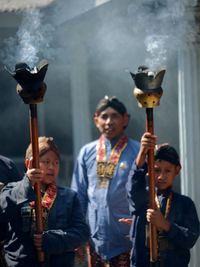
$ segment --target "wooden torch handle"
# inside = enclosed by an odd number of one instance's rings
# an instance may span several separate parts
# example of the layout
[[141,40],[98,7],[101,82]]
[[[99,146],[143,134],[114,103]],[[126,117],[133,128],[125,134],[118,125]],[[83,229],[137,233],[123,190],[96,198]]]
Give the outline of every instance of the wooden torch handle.
[[[152,209],[156,209],[155,196],[155,182],[154,163],[154,149],[150,149],[148,152],[148,164],[149,184],[149,207]],[[157,261],[158,255],[157,236],[156,227],[150,223],[149,225],[150,245],[150,261],[153,262]],[[154,134],[154,125],[153,112],[153,108],[146,108],[146,131],[152,133],[150,134]]]
[[[39,156],[38,137],[38,130],[37,111],[37,104],[31,104],[29,105],[30,117],[30,135],[32,147],[33,165],[32,163],[33,168],[39,168]],[[40,182],[38,182],[34,185],[34,189],[36,196],[35,206],[36,218],[36,233],[38,234],[42,234],[43,230],[42,214],[41,197],[41,189]],[[42,251],[37,251],[37,257],[39,262],[44,262],[44,252]]]

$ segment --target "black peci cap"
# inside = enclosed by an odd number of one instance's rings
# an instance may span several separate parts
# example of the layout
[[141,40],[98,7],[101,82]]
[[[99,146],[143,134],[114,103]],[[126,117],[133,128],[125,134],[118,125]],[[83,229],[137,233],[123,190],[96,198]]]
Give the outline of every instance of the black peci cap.
[[164,160],[169,162],[175,165],[177,165],[181,166],[180,161],[179,155],[178,154],[174,147],[171,146],[167,144],[165,144],[158,146],[158,147],[155,151],[155,160]]
[[125,105],[120,101],[119,101],[117,97],[113,96],[110,97],[106,96],[104,98],[100,100],[96,107],[96,113],[100,113],[109,107],[113,108],[114,109],[119,113],[123,115],[123,114],[127,113],[127,111]]

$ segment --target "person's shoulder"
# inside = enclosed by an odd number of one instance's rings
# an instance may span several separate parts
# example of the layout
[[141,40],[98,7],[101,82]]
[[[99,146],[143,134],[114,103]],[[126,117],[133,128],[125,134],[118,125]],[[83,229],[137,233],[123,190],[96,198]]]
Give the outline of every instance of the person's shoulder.
[[57,194],[58,198],[60,198],[63,203],[70,203],[74,201],[75,199],[79,199],[78,198],[77,192],[67,186],[57,186]]
[[82,146],[81,150],[89,150],[95,147],[96,147],[96,145],[98,141],[98,139],[93,141],[92,141],[88,143],[83,146]]
[[193,200],[188,196],[186,196],[186,195],[175,192],[174,193],[174,198],[178,200],[180,201],[178,202],[182,202],[183,205],[195,205]]
[[96,147],[98,140],[94,140],[94,141],[88,143],[81,147],[83,148],[80,149],[79,156],[86,155],[90,154],[94,152],[96,153]]
[[13,182],[21,180],[21,175],[19,171],[16,166],[16,165],[13,160],[9,158],[2,155],[0,155],[0,167],[1,179],[0,177],[1,182],[2,182],[6,184],[10,182]]
[[77,193],[72,189],[66,186],[57,186],[57,190],[60,195],[70,195],[75,196]]
[[8,166],[12,163],[13,163],[15,162],[11,159],[5,156],[1,155],[0,156],[0,164],[3,165],[7,165]]
[[128,139],[129,145],[130,146],[136,149],[139,149],[140,145],[140,142],[134,139],[129,137]]

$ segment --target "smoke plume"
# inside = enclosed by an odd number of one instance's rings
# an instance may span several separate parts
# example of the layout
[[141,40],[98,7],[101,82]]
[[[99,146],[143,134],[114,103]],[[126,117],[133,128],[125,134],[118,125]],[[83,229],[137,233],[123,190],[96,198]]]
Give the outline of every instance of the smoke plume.
[[180,47],[184,45],[187,41],[193,41],[195,37],[196,30],[196,26],[194,18],[194,15],[191,8],[197,4],[197,0],[176,0],[178,1],[170,0],[137,0],[129,6],[129,15],[132,19],[133,27],[133,32],[136,36],[142,33],[144,34],[144,42],[146,49],[147,54],[146,59],[146,64],[151,67],[156,67],[160,65],[165,65],[168,57]]
[[38,9],[30,9],[32,10],[23,11],[23,17],[19,28],[15,36],[9,38],[4,41],[4,50],[0,54],[2,62],[11,68],[18,62],[25,62],[32,67],[38,62],[41,57],[48,58],[52,59],[56,53],[52,47],[52,43],[54,34],[54,27],[50,24],[43,22],[44,18],[44,14]]

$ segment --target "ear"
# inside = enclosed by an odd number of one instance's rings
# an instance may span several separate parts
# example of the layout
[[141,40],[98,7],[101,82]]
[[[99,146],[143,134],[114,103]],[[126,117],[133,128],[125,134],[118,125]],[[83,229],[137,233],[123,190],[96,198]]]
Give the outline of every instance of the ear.
[[129,122],[130,116],[128,113],[126,113],[123,115],[124,121],[124,127],[127,127]]
[[179,174],[181,169],[181,165],[177,165],[176,168],[176,175],[178,175]]
[[24,163],[26,168],[27,169],[28,169],[29,161],[28,159],[25,159]]
[[98,129],[98,119],[99,117],[97,113],[95,113],[93,117],[94,124],[95,124]]
[[25,159],[25,165],[27,169],[33,168],[32,167],[32,158],[30,159]]

